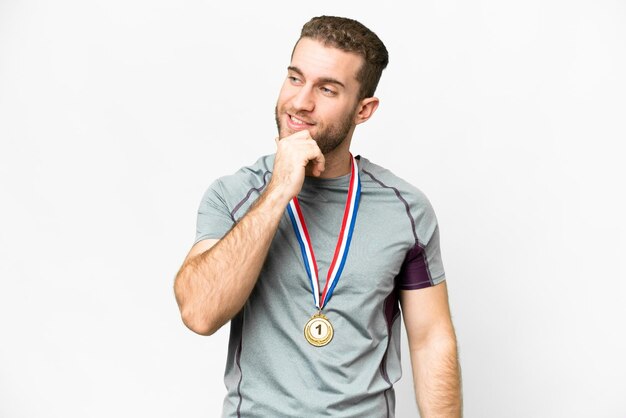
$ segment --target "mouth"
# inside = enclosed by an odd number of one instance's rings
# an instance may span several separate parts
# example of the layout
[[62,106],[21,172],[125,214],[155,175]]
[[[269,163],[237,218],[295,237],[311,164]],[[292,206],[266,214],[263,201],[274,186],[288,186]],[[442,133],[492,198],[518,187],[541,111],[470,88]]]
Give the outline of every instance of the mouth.
[[308,129],[313,126],[315,125],[315,124],[296,117],[288,113],[286,114],[287,118],[287,122],[290,128],[294,130],[301,130]]

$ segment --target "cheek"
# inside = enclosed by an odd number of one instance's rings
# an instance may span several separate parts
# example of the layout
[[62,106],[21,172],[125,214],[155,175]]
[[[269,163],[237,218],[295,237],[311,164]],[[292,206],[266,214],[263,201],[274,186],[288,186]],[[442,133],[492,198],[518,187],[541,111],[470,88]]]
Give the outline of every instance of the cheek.
[[325,120],[330,124],[336,124],[342,122],[346,117],[351,108],[342,103],[334,103],[327,107],[324,112],[325,116]]

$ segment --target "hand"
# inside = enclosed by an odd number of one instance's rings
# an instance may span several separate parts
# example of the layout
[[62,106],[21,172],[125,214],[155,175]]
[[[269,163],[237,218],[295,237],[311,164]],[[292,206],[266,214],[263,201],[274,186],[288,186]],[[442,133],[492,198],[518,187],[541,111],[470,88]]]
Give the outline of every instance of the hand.
[[289,200],[298,194],[302,187],[307,169],[308,168],[313,176],[320,176],[325,168],[325,159],[315,140],[311,136],[308,130],[303,130],[282,139],[276,138],[277,150],[274,163],[274,168],[269,188],[280,190]]

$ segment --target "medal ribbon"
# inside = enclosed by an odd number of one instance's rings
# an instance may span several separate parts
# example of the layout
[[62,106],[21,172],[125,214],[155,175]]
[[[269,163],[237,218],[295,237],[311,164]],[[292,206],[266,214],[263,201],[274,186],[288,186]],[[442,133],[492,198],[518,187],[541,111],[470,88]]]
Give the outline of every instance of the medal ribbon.
[[292,198],[287,208],[297,238],[299,243],[306,272],[309,278],[314,299],[315,305],[319,310],[323,309],[330,299],[342,273],[348,254],[359,205],[360,191],[360,180],[356,160],[350,153],[351,161],[351,172],[349,188],[341,228],[333,258],[328,271],[325,287],[320,297],[319,284],[319,273],[309,234],[297,197]]

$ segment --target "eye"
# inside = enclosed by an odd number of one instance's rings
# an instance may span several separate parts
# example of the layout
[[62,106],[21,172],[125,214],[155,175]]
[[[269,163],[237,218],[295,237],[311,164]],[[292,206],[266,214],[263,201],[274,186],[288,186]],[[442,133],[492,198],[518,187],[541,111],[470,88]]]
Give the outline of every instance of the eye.
[[293,84],[300,84],[302,83],[300,79],[298,77],[294,76],[287,76],[287,79]]
[[321,90],[323,94],[330,96],[335,96],[337,93],[335,91],[323,86],[319,88]]

